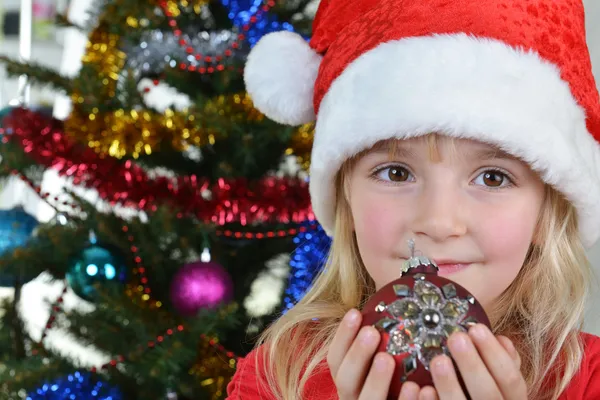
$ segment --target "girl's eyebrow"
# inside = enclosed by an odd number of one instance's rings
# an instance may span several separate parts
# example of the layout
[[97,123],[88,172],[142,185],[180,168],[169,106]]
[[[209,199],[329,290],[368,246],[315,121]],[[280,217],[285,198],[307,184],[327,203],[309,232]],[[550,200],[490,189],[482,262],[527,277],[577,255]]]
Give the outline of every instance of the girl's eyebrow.
[[403,158],[411,158],[416,157],[414,151],[409,148],[387,141],[376,144],[369,152],[371,153],[384,154],[392,154],[395,156]]
[[[502,159],[516,161],[518,161],[518,158],[498,148],[488,146],[488,147],[477,148],[477,147],[470,151],[465,151],[465,156],[471,156],[474,160],[479,162]],[[410,147],[401,145],[388,141],[377,143],[368,153],[385,154],[392,154],[395,156],[402,158],[415,158],[417,157],[415,153]]]
[[481,149],[474,152],[473,154],[478,161],[487,161],[495,159],[501,159],[514,160],[512,161],[518,160],[516,157],[502,150],[495,148],[484,148],[486,149]]

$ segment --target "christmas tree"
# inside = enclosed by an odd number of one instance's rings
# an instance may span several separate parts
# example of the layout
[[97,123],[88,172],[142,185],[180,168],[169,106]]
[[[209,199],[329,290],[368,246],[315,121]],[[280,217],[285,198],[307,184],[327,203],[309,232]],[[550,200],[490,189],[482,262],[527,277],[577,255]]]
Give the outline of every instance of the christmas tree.
[[[306,175],[314,126],[285,127],[267,119],[255,109],[244,88],[243,69],[246,55],[259,38],[272,31],[292,30],[309,38],[311,17],[309,0],[210,0],[104,0],[91,14],[87,26],[75,26],[89,37],[79,74],[68,78],[43,66],[0,57],[10,75],[26,75],[31,84],[48,86],[71,97],[72,108],[68,117],[60,121],[25,104],[3,108],[0,123],[0,173],[3,179],[20,179],[32,187],[56,212],[49,223],[40,223],[20,208],[0,212],[0,286],[14,288],[15,298],[0,304],[0,399],[224,399],[226,385],[235,371],[237,360],[251,350],[258,333],[301,297],[321,265],[329,242],[311,212]],[[51,312],[41,338],[32,338],[25,328],[19,309],[23,286],[43,272],[64,285],[63,293],[50,301]],[[45,342],[48,331],[66,329],[75,341],[108,355],[110,362],[91,367],[64,355]],[[70,185],[58,196],[40,190],[43,171],[56,170]],[[85,310],[63,308],[63,294],[72,292],[91,305]],[[80,189],[97,192],[98,202],[86,201]],[[74,27],[64,16],[58,23]],[[122,209],[135,211],[124,216]]]

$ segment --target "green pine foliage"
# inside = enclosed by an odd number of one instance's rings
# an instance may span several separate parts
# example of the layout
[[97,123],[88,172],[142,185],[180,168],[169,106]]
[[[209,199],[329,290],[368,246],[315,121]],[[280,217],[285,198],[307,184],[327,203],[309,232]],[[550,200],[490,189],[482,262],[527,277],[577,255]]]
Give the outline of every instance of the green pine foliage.
[[[252,318],[242,306],[253,282],[265,268],[265,262],[282,253],[290,253],[294,247],[290,237],[259,240],[229,238],[217,234],[218,229],[260,232],[291,228],[291,224],[273,223],[248,227],[235,223],[219,226],[186,215],[182,217],[175,206],[157,203],[145,218],[131,217],[126,220],[111,209],[87,202],[73,191],[60,195],[78,206],[74,209],[48,199],[67,220],[56,218],[39,226],[26,246],[0,255],[0,275],[15,277],[15,299],[0,303],[0,399],[19,399],[42,385],[75,371],[85,371],[88,367],[29,335],[17,307],[24,283],[46,271],[55,281],[64,281],[70,266],[89,244],[89,233],[94,232],[99,243],[106,243],[123,257],[127,271],[135,271],[137,255],[142,261],[152,297],[163,305],[157,310],[130,293],[136,286],[98,286],[93,311],[65,310],[57,303],[47,305],[57,309],[51,329],[63,329],[77,342],[94,348],[119,361],[117,366],[98,370],[96,377],[121,390],[124,400],[164,400],[168,390],[176,392],[179,400],[216,398],[211,389],[212,376],[190,372],[210,357],[200,351],[203,335],[219,338],[219,343],[238,356],[244,356],[252,347],[257,334],[278,316],[281,307],[265,317]],[[257,180],[277,168],[294,131],[267,119],[234,121],[222,113],[206,110],[206,104],[219,96],[244,93],[242,69],[248,44],[239,49],[240,57],[232,57],[233,70],[203,76],[168,67],[149,75],[124,70],[116,93],[108,99],[103,95],[104,85],[93,65],[85,65],[75,77],[66,77],[41,65],[0,57],[10,76],[26,74],[33,85],[44,85],[67,95],[80,93],[85,110],[105,112],[143,108],[155,113],[144,101],[138,87],[140,77],[158,79],[190,97],[192,104],[187,111],[205,126],[220,133],[215,142],[199,148],[202,158],[190,158],[169,143],[163,143],[149,155],[123,157],[119,163],[134,162],[146,169],[160,167],[175,175],[195,175],[215,181],[219,178],[243,178]],[[234,280],[234,303],[202,312],[193,317],[182,317],[173,309],[170,299],[170,282],[179,268],[192,260],[197,260],[205,247],[210,248],[212,259],[225,267]],[[120,47],[136,46],[149,31],[171,32],[167,19],[157,9],[157,2],[145,0],[105,0],[92,12],[88,26],[75,26],[64,17],[58,18],[57,25],[92,32],[100,26],[121,38]],[[208,0],[200,15],[186,7],[177,19],[180,28],[187,32],[215,32],[235,30],[220,0]],[[44,169],[16,141],[0,141],[0,179],[6,180],[14,170],[39,186]],[[308,35],[311,21],[304,11],[309,2],[305,0],[278,1],[272,11],[282,21],[291,22],[299,33]],[[144,26],[130,23],[132,18],[145,21]],[[137,246],[135,255],[130,247]]]

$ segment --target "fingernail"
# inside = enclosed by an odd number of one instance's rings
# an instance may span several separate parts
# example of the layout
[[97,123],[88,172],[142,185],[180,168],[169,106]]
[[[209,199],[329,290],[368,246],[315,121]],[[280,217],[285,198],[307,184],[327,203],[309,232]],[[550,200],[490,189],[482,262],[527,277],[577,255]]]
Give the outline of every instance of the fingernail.
[[480,324],[476,324],[476,325],[472,327],[469,331],[470,334],[477,339],[482,340],[486,339],[488,335],[488,330],[484,325]]
[[468,349],[467,338],[467,336],[463,334],[460,333],[452,335],[448,341],[448,344],[451,349],[451,350],[456,351],[461,351],[459,352],[465,351]]
[[420,389],[418,385],[413,382],[408,382],[403,384],[401,390],[400,395],[400,399],[411,400],[417,400],[419,395]]
[[360,314],[355,310],[350,310],[346,315],[344,319],[346,324],[351,327],[355,326],[358,323]]
[[374,328],[368,328],[368,327],[362,329],[359,335],[359,338],[362,343],[365,344],[369,345],[374,343],[377,337],[376,332],[374,332]]
[[375,358],[375,367],[380,371],[386,371],[390,369],[391,365],[389,358],[388,358],[383,354],[378,354]]
[[434,373],[440,376],[444,376],[449,375],[451,366],[451,362],[449,358],[445,356],[436,356],[432,361],[432,368]]
[[431,386],[425,386],[425,387],[421,389],[421,396],[423,396],[418,399],[420,400],[436,400],[437,398],[435,389]]

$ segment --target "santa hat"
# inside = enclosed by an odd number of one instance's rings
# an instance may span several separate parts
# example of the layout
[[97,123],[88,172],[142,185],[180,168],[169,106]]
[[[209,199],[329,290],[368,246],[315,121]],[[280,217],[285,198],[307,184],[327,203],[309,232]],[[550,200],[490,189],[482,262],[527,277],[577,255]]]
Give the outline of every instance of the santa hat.
[[277,122],[294,125],[317,120],[310,170],[310,188],[314,211],[326,231],[331,234],[334,226],[335,190],[334,179],[344,160],[384,139],[413,137],[437,131],[449,136],[474,139],[495,145],[529,163],[547,183],[561,191],[577,207],[584,244],[591,247],[600,234],[600,104],[585,39],[584,12],[581,0],[321,0],[313,27],[313,36],[309,43],[292,32],[277,32],[264,36],[250,53],[245,70],[245,83],[256,107]]

